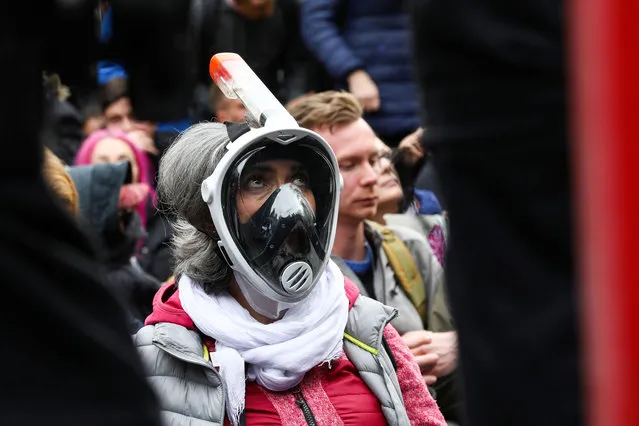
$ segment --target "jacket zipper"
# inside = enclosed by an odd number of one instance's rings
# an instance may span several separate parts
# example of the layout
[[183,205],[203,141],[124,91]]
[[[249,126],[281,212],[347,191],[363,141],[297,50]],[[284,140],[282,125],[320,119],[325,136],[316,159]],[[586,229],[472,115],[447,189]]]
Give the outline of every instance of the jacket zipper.
[[293,395],[295,396],[296,404],[299,406],[303,413],[304,417],[306,421],[309,426],[317,426],[317,423],[312,412],[303,395],[300,387],[298,385],[293,391]]

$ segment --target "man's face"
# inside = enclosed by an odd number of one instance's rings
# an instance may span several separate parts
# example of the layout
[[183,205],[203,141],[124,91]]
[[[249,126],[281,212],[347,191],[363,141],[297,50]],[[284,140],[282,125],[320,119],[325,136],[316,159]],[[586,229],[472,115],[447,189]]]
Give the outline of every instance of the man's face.
[[339,222],[346,221],[358,223],[375,215],[377,208],[378,200],[379,152],[376,145],[376,137],[372,129],[361,117],[358,121],[344,126],[336,127],[332,131],[328,128],[316,130],[329,143],[337,158],[344,185],[340,198]]
[[245,122],[245,115],[247,111],[243,103],[238,99],[225,99],[221,106],[215,113],[217,119],[221,122]]
[[126,133],[138,130],[141,130],[153,137],[154,129],[152,123],[139,121],[134,118],[133,111],[129,97],[122,97],[108,106],[104,112],[104,117],[107,129],[114,129],[122,131]]
[[236,0],[235,3],[237,11],[248,20],[255,20],[267,18],[273,14],[275,0]]

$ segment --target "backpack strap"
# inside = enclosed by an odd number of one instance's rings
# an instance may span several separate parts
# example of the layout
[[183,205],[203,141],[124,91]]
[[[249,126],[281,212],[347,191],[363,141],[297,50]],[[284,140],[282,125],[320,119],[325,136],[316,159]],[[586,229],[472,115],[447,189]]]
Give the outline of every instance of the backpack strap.
[[397,363],[393,353],[388,344],[387,340],[385,336],[382,336],[382,345],[388,355],[394,370],[397,372]]
[[421,275],[413,258],[408,249],[401,239],[390,229],[375,222],[367,221],[367,224],[381,235],[382,239],[382,246],[391,266],[401,285],[423,320],[425,325],[428,323],[428,309],[427,296]]

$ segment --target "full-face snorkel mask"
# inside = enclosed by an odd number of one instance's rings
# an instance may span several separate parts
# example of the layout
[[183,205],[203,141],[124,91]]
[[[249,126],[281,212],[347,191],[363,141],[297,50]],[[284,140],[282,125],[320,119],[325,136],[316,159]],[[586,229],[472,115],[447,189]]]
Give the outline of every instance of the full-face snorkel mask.
[[227,97],[240,99],[247,108],[247,123],[226,125],[231,142],[212,175],[202,183],[202,197],[209,207],[215,228],[220,238],[218,244],[225,259],[234,272],[237,283],[252,308],[261,314],[273,319],[280,318],[283,311],[308,296],[323,273],[330,256],[336,228],[341,181],[335,156],[326,141],[314,132],[301,128],[242,59],[236,54],[216,54],[211,61],[210,69],[212,78]]

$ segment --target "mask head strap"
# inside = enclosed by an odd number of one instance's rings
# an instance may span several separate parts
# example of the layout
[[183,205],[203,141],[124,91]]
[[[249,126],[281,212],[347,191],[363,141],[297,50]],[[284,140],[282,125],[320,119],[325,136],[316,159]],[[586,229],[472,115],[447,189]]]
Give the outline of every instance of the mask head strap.
[[250,131],[250,127],[248,123],[244,122],[240,123],[232,122],[224,122],[230,141],[233,142],[244,134]]

